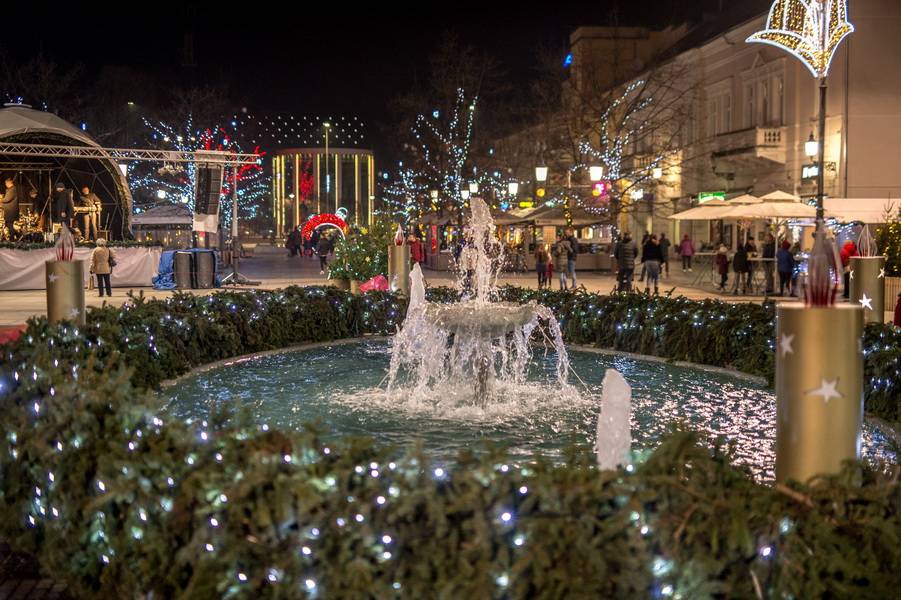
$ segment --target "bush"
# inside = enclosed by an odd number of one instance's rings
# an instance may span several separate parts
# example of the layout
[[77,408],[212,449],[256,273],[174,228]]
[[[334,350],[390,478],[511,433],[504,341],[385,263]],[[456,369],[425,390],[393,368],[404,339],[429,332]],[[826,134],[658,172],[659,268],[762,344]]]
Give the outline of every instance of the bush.
[[[248,423],[226,426],[222,417],[194,424],[161,418],[155,398],[144,391],[201,363],[296,343],[392,332],[405,307],[394,295],[378,293],[357,297],[333,289],[295,288],[274,292],[222,292],[205,296],[178,294],[163,302],[137,298],[127,309],[90,309],[87,327],[49,326],[45,319],[32,319],[19,343],[2,348],[0,433],[8,442],[8,451],[0,454],[0,531],[20,548],[37,554],[47,572],[65,580],[82,597],[257,598],[511,597],[520,598],[681,596],[687,598],[732,597],[890,597],[901,583],[901,495],[895,476],[850,464],[844,473],[813,487],[759,486],[744,469],[731,466],[729,448],[704,449],[694,433],[674,432],[645,460],[628,471],[598,472],[588,448],[574,448],[563,464],[512,465],[502,451],[460,456],[455,466],[432,465],[415,449],[404,455],[357,438],[326,448],[313,428],[300,432],[269,431]],[[767,362],[758,356],[739,357],[742,347],[772,339],[772,308],[617,295],[534,293],[507,288],[502,295],[518,302],[537,297],[560,312],[568,338],[579,343],[615,344],[625,349],[703,357],[764,372]],[[897,359],[898,342],[868,327],[868,375],[887,372],[870,361]],[[747,330],[743,343],[720,340],[722,320]],[[453,292],[433,289],[432,298],[450,300]],[[716,322],[695,328],[693,321],[703,318]],[[714,347],[695,351],[692,342]]]

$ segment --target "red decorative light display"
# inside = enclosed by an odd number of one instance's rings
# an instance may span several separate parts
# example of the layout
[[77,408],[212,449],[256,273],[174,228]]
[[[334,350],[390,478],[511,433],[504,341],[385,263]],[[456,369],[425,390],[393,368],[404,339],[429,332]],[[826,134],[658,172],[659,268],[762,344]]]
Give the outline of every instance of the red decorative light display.
[[310,239],[314,230],[327,226],[332,226],[338,228],[343,234],[347,232],[348,227],[347,223],[340,217],[333,213],[317,214],[310,218],[304,225],[301,231],[303,239]]

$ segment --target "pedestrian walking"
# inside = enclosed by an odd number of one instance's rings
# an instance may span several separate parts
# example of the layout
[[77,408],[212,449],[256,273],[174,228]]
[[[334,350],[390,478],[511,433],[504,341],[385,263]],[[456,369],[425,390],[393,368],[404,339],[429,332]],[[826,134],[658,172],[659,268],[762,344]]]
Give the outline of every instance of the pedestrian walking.
[[538,289],[542,289],[548,285],[548,273],[547,273],[549,258],[548,252],[544,248],[543,244],[537,244],[534,256],[538,281]]
[[[650,234],[647,232],[645,232],[642,237],[639,247],[643,250],[650,238]],[[639,278],[639,282],[643,282],[645,280],[646,272],[646,267],[643,260],[641,262],[641,269]]]
[[104,289],[107,296],[111,296],[111,281],[110,279],[113,268],[116,264],[115,256],[107,246],[107,241],[103,238],[99,238],[95,241],[96,246],[91,255],[90,273],[95,275],[97,279],[97,286],[99,297],[104,297]]
[[777,252],[776,261],[780,284],[780,289],[779,296],[783,296],[787,287],[789,295],[794,295],[793,287],[794,257],[790,250],[791,245],[784,239]]
[[576,267],[577,258],[579,250],[579,244],[573,229],[568,229],[567,232],[566,239],[570,246],[567,263],[567,271],[571,281],[571,289],[577,288]]
[[670,249],[672,245],[670,240],[667,238],[665,233],[660,233],[659,243],[662,257],[661,270],[661,275],[665,271],[667,278],[669,275],[669,270],[668,266],[669,262],[668,258],[670,253]]
[[720,277],[720,282],[718,287],[719,291],[724,292],[728,277],[729,261],[728,254],[728,250],[725,245],[721,244],[718,249],[715,259],[715,263]]
[[319,258],[320,264],[320,274],[323,275],[328,265],[328,256],[332,249],[331,241],[327,235],[320,235],[319,239],[316,246],[316,252]]
[[569,257],[571,246],[569,242],[565,237],[561,235],[552,250],[554,262],[554,267],[558,272],[561,291],[567,289],[567,280]]
[[641,261],[646,274],[646,283],[645,292],[650,294],[650,286],[653,281],[654,287],[654,295],[658,294],[658,286],[661,264],[663,260],[660,243],[656,235],[652,233],[643,247]]
[[735,276],[733,287],[733,294],[738,296],[740,287],[744,289],[744,294],[748,294],[749,283],[745,278],[749,270],[748,252],[745,245],[740,243],[732,260],[733,269]]
[[682,258],[682,270],[690,272],[692,271],[692,258],[695,253],[695,249],[691,240],[688,234],[685,234],[679,246],[679,252]]
[[632,280],[634,275],[635,261],[638,254],[637,244],[632,239],[630,233],[625,232],[622,239],[617,245],[615,252],[618,268],[617,278],[619,290],[627,292],[631,290]]
[[855,242],[848,240],[843,246],[840,252],[840,256],[843,268],[844,276],[844,282],[843,297],[848,300],[850,293],[850,258],[858,255],[858,250]]

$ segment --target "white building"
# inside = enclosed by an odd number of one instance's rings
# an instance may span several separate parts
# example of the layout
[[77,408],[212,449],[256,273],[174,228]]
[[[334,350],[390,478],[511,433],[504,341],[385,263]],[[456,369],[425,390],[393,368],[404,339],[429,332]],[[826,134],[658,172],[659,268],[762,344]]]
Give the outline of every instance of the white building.
[[[720,223],[677,223],[665,217],[696,204],[700,195],[723,191],[727,198],[746,193],[762,195],[777,189],[810,198],[816,193],[816,167],[805,153],[805,141],[817,133],[818,83],[798,59],[770,45],[745,43],[750,35],[765,28],[769,3],[751,1],[757,16],[736,20],[725,14],[692,28],[670,28],[661,33],[635,28],[580,28],[571,35],[572,71],[569,85],[579,85],[580,70],[594,68],[616,50],[639,68],[658,57],[688,65],[694,88],[690,121],[685,123],[678,164],[666,169],[658,184],[650,184],[643,199],[621,215],[620,228],[636,232],[648,231],[667,232],[675,240],[688,230],[697,241],[709,240]],[[856,29],[840,46],[829,72],[825,152],[825,193],[830,197],[891,200],[901,197],[901,0],[848,0],[849,19]],[[726,224],[722,235],[735,240],[733,226]]]

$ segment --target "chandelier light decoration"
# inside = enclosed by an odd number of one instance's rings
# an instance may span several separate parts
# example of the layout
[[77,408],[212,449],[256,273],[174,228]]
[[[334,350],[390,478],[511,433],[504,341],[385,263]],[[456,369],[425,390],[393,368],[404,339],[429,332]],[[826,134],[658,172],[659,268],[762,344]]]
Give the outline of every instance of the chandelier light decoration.
[[774,45],[796,56],[810,71],[815,78],[823,78],[827,76],[830,65],[837,48],[843,39],[855,30],[847,18],[847,0],[776,0],[770,10],[765,29],[750,36],[747,41]]

